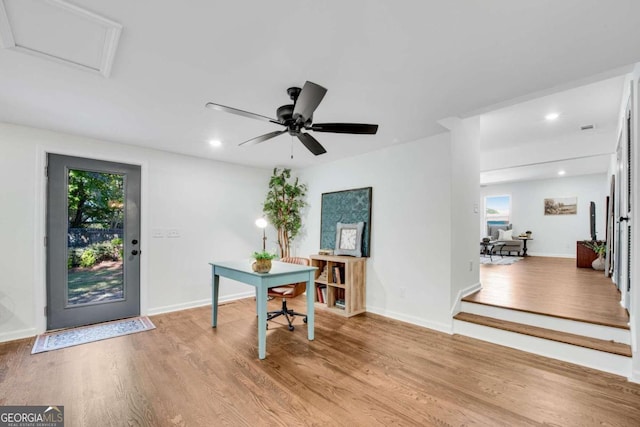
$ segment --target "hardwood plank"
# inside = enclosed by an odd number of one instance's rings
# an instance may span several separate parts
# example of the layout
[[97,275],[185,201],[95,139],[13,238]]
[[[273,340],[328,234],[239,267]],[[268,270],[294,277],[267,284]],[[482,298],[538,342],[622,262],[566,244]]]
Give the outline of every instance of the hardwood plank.
[[[163,426],[218,425],[251,426],[327,425],[379,426],[394,425],[454,425],[529,426],[545,424],[569,426],[615,425],[620,426],[640,426],[640,385],[627,382],[625,378],[465,337],[448,335],[372,314],[346,318],[322,310],[316,313],[316,340],[308,342],[302,318],[296,319],[296,330],[290,333],[285,326],[271,321],[267,341],[267,360],[257,359],[257,322],[253,298],[220,306],[218,329],[210,328],[210,306],[152,317],[156,330],[30,356],[33,339],[0,344],[0,404],[64,404],[68,425],[144,425]],[[304,311],[304,298],[300,297],[288,302],[291,307]],[[275,309],[279,302],[270,302]]]
[[604,277],[604,272],[575,267],[575,260],[566,258],[536,257],[531,256],[510,265],[481,265],[480,274],[482,289],[464,298],[465,301],[501,307],[625,329],[629,329],[629,316],[627,310],[620,306],[620,294],[609,278]]
[[469,313],[462,312],[453,317],[454,319],[527,335],[573,345],[628,357],[632,357],[631,347],[629,345],[573,334],[508,321]]

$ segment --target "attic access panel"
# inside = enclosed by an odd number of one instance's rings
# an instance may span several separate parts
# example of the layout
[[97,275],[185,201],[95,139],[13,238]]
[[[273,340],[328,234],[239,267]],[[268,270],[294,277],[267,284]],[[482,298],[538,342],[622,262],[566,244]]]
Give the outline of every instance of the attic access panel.
[[117,23],[84,9],[61,0],[32,1],[16,0],[0,0],[0,41],[3,47],[100,74],[109,77],[122,26]]

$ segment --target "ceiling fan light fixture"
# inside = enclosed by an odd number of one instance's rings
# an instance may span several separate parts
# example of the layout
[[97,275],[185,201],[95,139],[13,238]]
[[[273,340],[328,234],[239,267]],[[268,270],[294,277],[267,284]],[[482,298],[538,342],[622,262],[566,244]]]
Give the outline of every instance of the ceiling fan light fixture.
[[241,116],[269,122],[284,127],[285,129],[268,133],[248,140],[238,145],[254,145],[287,133],[298,138],[303,145],[313,154],[317,156],[326,153],[326,149],[311,135],[305,131],[351,134],[372,135],[377,133],[378,125],[374,124],[350,123],[327,123],[313,124],[313,114],[326,94],[327,89],[308,80],[302,88],[296,87],[291,87],[286,90],[293,103],[281,106],[276,111],[277,119],[219,104],[210,102],[204,105],[208,108]]

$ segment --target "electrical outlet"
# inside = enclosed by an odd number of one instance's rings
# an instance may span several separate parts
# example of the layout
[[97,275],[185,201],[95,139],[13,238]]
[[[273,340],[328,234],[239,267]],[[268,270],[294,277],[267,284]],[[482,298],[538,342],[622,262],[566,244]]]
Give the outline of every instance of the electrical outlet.
[[399,298],[404,298],[406,293],[406,288],[404,287],[400,287],[398,290],[398,295],[401,297]]

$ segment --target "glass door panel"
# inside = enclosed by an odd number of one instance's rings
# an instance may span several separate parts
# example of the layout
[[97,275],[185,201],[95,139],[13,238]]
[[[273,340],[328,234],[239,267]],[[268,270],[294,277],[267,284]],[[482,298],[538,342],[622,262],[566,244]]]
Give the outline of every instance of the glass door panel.
[[124,176],[120,174],[86,171],[71,168],[68,172],[67,198],[68,210],[68,227],[67,231],[68,241],[67,305],[91,304],[124,299],[124,275],[123,252],[125,195],[124,190]]

